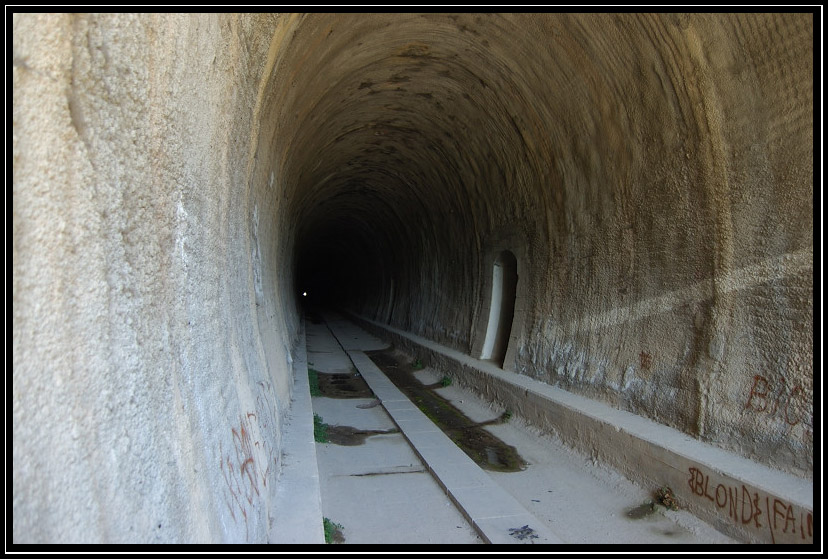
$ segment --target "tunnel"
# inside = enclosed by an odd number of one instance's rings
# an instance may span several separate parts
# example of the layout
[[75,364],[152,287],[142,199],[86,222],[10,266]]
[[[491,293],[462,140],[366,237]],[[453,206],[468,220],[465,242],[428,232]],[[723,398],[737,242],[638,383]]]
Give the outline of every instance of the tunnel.
[[813,480],[814,13],[105,14],[12,14],[13,542],[110,543],[266,542],[269,504],[275,500],[300,329],[307,309],[335,309],[351,317],[408,332],[500,368],[643,417],[745,459],[805,480]]

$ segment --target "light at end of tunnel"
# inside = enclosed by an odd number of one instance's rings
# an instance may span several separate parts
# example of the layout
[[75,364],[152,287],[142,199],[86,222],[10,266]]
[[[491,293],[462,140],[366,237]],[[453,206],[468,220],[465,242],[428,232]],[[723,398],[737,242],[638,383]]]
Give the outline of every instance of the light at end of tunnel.
[[302,294],[304,298],[305,297],[307,296],[307,292],[303,292]]

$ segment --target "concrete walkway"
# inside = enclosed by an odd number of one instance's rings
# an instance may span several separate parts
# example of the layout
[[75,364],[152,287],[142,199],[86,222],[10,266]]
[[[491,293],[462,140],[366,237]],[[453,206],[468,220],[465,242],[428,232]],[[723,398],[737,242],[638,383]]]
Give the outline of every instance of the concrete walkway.
[[[519,542],[545,544],[562,543],[561,539],[530,513],[506,491],[497,484],[445,434],[402,393],[364,353],[354,348],[372,347],[368,335],[349,322],[328,318],[328,324],[345,349],[349,357],[412,447],[434,477],[485,542],[502,544]],[[519,540],[510,533],[525,526],[529,528],[523,540]]]
[[302,326],[296,354],[293,361],[294,379],[291,406],[285,424],[282,442],[282,464],[270,521],[269,544],[325,544],[316,451],[313,432],[313,416],[307,372],[306,345],[306,330]]
[[505,371],[490,362],[479,360],[415,335],[357,316],[356,322],[424,362],[436,364],[441,371],[450,371],[459,385],[488,394],[501,409],[509,409],[535,429],[554,437],[567,446],[618,472],[641,487],[670,486],[683,509],[731,537],[743,542],[805,545],[813,543],[812,517],[814,491],[812,482],[781,472],[701,441],[667,426],[519,374]]
[[[516,447],[529,464],[523,472],[497,473],[482,470],[408,400],[363,352],[387,348],[386,344],[340,316],[329,314],[317,323],[307,320],[307,366],[323,373],[346,373],[358,371],[382,404],[373,398],[312,398],[313,411],[331,425],[343,425],[366,431],[380,431],[356,446],[316,443],[322,515],[343,526],[344,543],[467,543],[530,544],[576,543],[647,543],[686,544],[730,543],[734,541],[686,512],[650,509],[635,517],[629,513],[651,497],[649,492],[558,443],[516,422],[486,428],[507,443]],[[439,391],[474,421],[485,421],[500,414],[460,387],[450,386]],[[435,371],[420,371],[424,383],[436,382]]]
[[[347,446],[330,443],[316,443],[316,453],[322,502],[322,515],[335,524],[341,525],[345,544],[465,544],[482,543],[481,539],[431,475],[383,407],[375,404],[375,398],[332,398],[317,396],[312,398],[313,411],[328,425],[351,427],[359,431],[387,431],[366,438],[362,444]],[[353,372],[353,363],[326,325],[307,320],[308,366],[321,373],[333,374]],[[361,347],[380,349],[386,346],[374,338],[364,338]]]

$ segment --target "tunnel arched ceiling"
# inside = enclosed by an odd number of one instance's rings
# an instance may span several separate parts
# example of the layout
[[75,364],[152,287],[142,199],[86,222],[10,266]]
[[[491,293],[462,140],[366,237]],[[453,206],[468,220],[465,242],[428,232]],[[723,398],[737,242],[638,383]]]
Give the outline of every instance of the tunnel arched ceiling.
[[[808,319],[806,251],[812,246],[812,16],[808,14],[485,14],[296,14],[277,42],[278,55],[265,87],[261,144],[274,146],[267,159],[288,204],[281,215],[294,235],[295,277],[362,314],[419,333],[467,353],[478,347],[485,328],[487,297],[483,287],[495,251],[510,250],[519,256],[518,304],[506,368],[610,401],[700,436],[723,441],[735,422],[746,430],[761,429],[762,417],[741,417],[753,370],[794,370],[791,383],[810,395],[809,369],[794,356],[809,351],[810,331],[798,321],[772,336],[756,324],[778,320],[780,308],[793,305]],[[757,438],[792,448],[809,442],[807,402],[794,403],[803,410],[792,445],[784,423]],[[796,263],[776,290],[766,272],[791,256]],[[734,402],[729,418],[722,415],[723,402]],[[731,343],[736,330],[746,343]]]
[[[517,177],[518,172],[533,174],[525,165],[528,156],[516,118],[519,91],[509,70],[511,61],[505,52],[493,58],[492,53],[507,46],[493,36],[494,52],[488,40],[480,41],[479,32],[465,29],[462,19],[470,16],[414,15],[369,16],[356,14],[335,18],[311,15],[293,39],[302,66],[316,70],[296,73],[290,89],[304,92],[291,106],[298,124],[283,160],[287,183],[297,188],[294,213],[300,225],[297,234],[300,244],[315,231],[330,230],[330,221],[341,221],[342,214],[372,230],[365,242],[377,243],[388,274],[403,278],[406,265],[423,253],[463,251],[473,257],[457,263],[469,275],[476,265],[476,227],[489,228],[503,208],[489,205],[490,192],[515,208],[518,202],[504,192],[509,187],[507,176]],[[480,15],[475,17],[480,24],[496,16]],[[362,253],[362,244],[356,243],[353,250]]]

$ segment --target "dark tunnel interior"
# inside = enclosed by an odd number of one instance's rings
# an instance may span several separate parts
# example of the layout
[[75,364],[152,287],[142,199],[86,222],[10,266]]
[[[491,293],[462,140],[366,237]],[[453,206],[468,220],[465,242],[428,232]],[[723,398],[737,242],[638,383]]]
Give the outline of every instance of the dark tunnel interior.
[[[332,44],[318,62],[330,79],[323,84],[303,84],[307,95],[318,94],[312,113],[305,114],[288,159],[296,178],[297,238],[294,257],[297,293],[308,293],[306,300],[322,306],[334,303],[377,318],[409,324],[419,316],[439,314],[437,309],[475,295],[481,227],[489,228],[504,218],[514,217],[527,184],[537,182],[532,153],[518,122],[533,105],[525,103],[513,83],[501,88],[503,80],[511,81],[507,59],[491,61],[475,35],[447,34],[440,43],[422,41],[416,26],[397,28],[392,40],[357,17],[341,22],[342,28],[366,27],[365,43],[329,34]],[[447,26],[452,20],[435,15],[419,17],[421,29]],[[357,72],[339,73],[340,58],[364,56]],[[525,235],[536,223],[512,219]]]
[[[805,143],[787,143],[789,163],[758,152],[757,136],[769,150],[782,129],[743,110],[753,102],[757,111],[787,103],[770,71],[736,71],[746,52],[764,53],[768,34],[732,41],[736,29],[755,24],[746,17],[580,14],[560,15],[482,14],[414,14],[369,18],[356,14],[306,18],[291,37],[272,80],[265,121],[275,123],[269,136],[287,201],[288,230],[292,230],[293,289],[299,305],[335,306],[446,345],[474,358],[490,359],[509,370],[600,399],[699,436],[728,440],[736,417],[719,414],[726,401],[738,401],[736,384],[712,388],[725,373],[722,341],[756,312],[747,307],[768,297],[742,298],[738,272],[808,244],[807,234],[788,225],[786,215],[808,215],[808,192],[780,194],[771,177],[793,177],[797,166],[812,157]],[[753,342],[728,346],[727,358],[742,371],[763,366],[752,346],[766,344],[766,336],[752,326],[740,326]],[[495,312],[495,272],[500,254],[513,254],[508,301]],[[807,72],[807,60],[784,57],[772,62]],[[808,94],[790,79],[784,85],[803,101]],[[806,31],[794,17],[786,25],[792,34]],[[769,437],[786,447],[779,431]],[[754,291],[767,288],[757,278]]]

